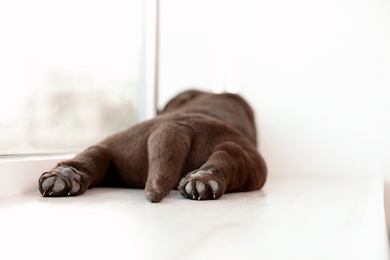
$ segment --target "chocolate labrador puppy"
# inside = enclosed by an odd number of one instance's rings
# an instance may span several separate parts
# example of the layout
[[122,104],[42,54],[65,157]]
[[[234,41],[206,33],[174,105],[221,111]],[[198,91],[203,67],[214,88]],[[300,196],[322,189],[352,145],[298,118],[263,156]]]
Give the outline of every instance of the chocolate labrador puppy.
[[253,112],[248,104],[238,95],[229,93],[215,94],[194,90],[188,90],[174,97],[155,118],[135,125],[127,130],[113,135],[80,153],[72,159],[58,163],[56,167],[49,171],[42,174],[39,180],[39,189],[42,195],[51,197],[80,195],[92,186],[116,186],[134,188],[144,188],[146,198],[152,202],[159,202],[173,189],[177,187],[183,196],[190,199],[199,200],[217,199],[227,192],[239,192],[259,189],[264,185],[266,178],[266,164],[256,148],[257,139]]

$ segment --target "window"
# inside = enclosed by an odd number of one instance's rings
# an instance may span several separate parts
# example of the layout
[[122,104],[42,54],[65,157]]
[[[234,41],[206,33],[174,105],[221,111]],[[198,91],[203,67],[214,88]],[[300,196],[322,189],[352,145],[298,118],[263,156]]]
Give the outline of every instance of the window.
[[76,151],[94,143],[112,133],[125,128],[146,117],[145,107],[151,103],[147,102],[145,72],[145,11],[149,7],[141,0],[124,1],[116,0],[71,0],[61,1],[39,0],[34,1],[22,0],[0,1],[0,85],[1,89],[0,102],[0,155],[39,153],[54,153]]

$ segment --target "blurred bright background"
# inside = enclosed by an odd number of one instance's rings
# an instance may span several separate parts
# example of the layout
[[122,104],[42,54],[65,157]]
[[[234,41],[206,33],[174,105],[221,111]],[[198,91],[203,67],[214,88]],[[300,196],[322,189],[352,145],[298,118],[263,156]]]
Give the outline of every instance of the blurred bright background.
[[50,153],[76,151],[101,139],[105,136],[128,126],[142,118],[143,92],[142,83],[144,12],[143,0],[122,1],[118,0],[103,1],[81,0],[58,1],[40,0],[34,1],[22,0],[0,1],[0,86],[2,94],[0,96],[0,154]]
[[198,0],[194,1],[166,0],[161,7],[161,44],[159,105],[164,104],[173,94],[187,86],[197,86],[218,92],[224,90],[240,93],[248,99],[256,111],[260,138],[259,148],[268,163],[270,174],[390,174],[390,0],[371,0],[289,1],[285,0],[269,1],[244,0],[218,1]]

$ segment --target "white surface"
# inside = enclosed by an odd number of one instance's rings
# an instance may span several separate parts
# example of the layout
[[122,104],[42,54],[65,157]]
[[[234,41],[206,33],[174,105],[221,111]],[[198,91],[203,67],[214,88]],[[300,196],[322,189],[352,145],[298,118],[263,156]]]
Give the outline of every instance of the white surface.
[[192,201],[184,199],[176,190],[160,203],[153,204],[145,200],[143,190],[96,188],[79,197],[55,198],[42,198],[37,191],[23,195],[0,199],[0,259],[187,259],[378,259],[388,259],[388,252],[383,212],[383,190],[380,182],[369,176],[307,176],[271,176],[264,189],[260,191],[224,195],[219,201]]

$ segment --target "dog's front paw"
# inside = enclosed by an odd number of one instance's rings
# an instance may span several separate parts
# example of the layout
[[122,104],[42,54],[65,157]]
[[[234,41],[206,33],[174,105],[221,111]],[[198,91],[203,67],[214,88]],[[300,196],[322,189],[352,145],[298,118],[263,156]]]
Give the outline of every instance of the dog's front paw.
[[195,200],[202,200],[217,199],[222,196],[224,192],[225,182],[221,175],[217,169],[210,169],[206,170],[198,170],[194,171],[183,177],[179,184],[179,190],[184,197],[189,198]]
[[58,166],[50,171],[42,174],[39,180],[39,189],[42,195],[46,197],[47,196],[55,197],[62,196],[73,196],[78,195],[84,193],[88,186],[88,180],[89,178],[87,174],[76,169],[72,167],[63,165],[65,166]]

